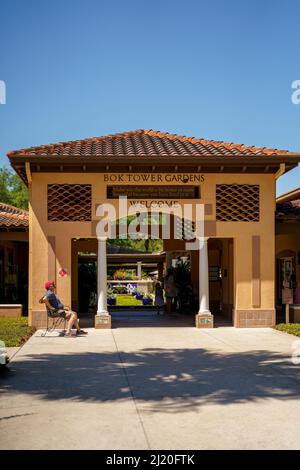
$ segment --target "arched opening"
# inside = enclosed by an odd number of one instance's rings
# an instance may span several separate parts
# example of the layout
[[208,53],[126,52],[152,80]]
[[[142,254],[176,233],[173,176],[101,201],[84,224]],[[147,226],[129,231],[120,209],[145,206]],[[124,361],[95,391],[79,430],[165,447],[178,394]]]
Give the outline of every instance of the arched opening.
[[[139,318],[138,312],[145,312],[140,317],[145,318],[146,313],[156,316],[154,283],[160,281],[164,287],[165,275],[168,269],[173,267],[175,271],[176,286],[178,291],[172,302],[172,318],[179,317],[187,319],[187,325],[194,325],[194,316],[198,313],[199,305],[199,250],[191,241],[187,244],[188,233],[193,231],[193,222],[189,220],[184,220],[172,215],[167,222],[170,226],[170,237],[163,238],[163,228],[166,221],[164,216],[158,219],[158,231],[153,239],[150,228],[148,232],[148,238],[143,238],[145,231],[142,232],[142,237],[137,237],[129,243],[123,238],[118,238],[114,240],[107,240],[107,301],[109,313],[117,318],[126,311],[128,321]],[[208,240],[209,284],[210,310],[216,317],[217,325],[231,324],[232,320],[233,298],[233,241],[229,239],[220,239],[212,238]],[[97,310],[97,238],[72,239],[72,308],[78,311],[81,318],[92,320]],[[125,221],[115,220],[117,237],[120,232],[120,225]]]

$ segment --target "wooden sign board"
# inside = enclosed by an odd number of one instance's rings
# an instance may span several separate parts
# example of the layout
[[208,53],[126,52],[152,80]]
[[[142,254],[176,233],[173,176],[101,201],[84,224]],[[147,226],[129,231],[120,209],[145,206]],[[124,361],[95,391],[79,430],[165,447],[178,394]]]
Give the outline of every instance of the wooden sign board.
[[289,288],[283,288],[282,291],[282,303],[285,304],[293,304],[293,290]]

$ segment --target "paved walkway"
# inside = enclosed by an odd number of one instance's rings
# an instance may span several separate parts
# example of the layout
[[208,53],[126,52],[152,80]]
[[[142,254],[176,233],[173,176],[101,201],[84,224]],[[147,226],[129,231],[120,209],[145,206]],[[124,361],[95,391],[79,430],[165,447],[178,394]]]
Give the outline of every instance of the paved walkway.
[[156,317],[152,314],[141,316],[135,322],[132,316],[116,314],[113,330],[89,330],[89,337],[71,338],[58,337],[56,333],[44,338],[39,330],[15,355],[8,371],[0,375],[1,392],[0,401],[0,449],[238,449],[300,449],[300,444],[300,366],[293,365],[290,358],[294,337],[268,329],[238,329],[222,327],[211,330],[197,330],[192,327],[192,319]]

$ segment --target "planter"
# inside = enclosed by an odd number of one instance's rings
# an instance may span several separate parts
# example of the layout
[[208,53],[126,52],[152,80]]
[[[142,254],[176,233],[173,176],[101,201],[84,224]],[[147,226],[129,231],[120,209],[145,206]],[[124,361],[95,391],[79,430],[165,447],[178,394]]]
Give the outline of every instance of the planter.
[[143,301],[143,305],[151,305],[153,304],[153,300],[148,298],[143,298],[142,301]]

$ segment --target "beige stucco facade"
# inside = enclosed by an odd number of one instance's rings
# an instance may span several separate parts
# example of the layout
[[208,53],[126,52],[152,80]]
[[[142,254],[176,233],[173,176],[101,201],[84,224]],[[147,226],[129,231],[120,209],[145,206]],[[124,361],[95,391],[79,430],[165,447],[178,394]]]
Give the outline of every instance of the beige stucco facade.
[[[204,218],[207,223],[205,236],[210,239],[219,239],[224,246],[223,256],[231,273],[226,282],[232,283],[232,288],[225,288],[226,304],[232,305],[234,324],[239,327],[246,326],[263,326],[275,324],[275,268],[274,264],[275,252],[275,174],[236,174],[208,173],[202,175],[199,183],[197,174],[189,174],[190,180],[184,185],[200,186],[200,198],[196,200],[176,200],[181,206],[183,202],[208,205],[210,209]],[[71,243],[73,238],[84,238],[95,237],[96,207],[104,202],[113,203],[117,208],[117,201],[112,199],[106,200],[106,186],[112,184],[105,173],[54,173],[32,173],[32,181],[30,185],[30,226],[29,241],[30,245],[29,268],[29,323],[39,326],[45,322],[45,311],[38,302],[43,292],[44,282],[48,279],[56,279],[58,293],[66,305],[72,304],[72,258]],[[48,221],[48,200],[47,193],[49,184],[90,184],[92,188],[92,221],[75,222]],[[259,185],[259,222],[233,222],[216,220],[216,184]],[[169,177],[166,183],[164,174],[158,181],[153,175],[150,185],[178,185],[178,173],[173,172],[175,182]],[[143,181],[137,182],[132,173],[129,182],[128,175],[124,173],[122,183],[128,185],[146,185]],[[178,241],[165,241],[167,249],[172,249]],[[68,274],[62,278],[58,273],[62,267]],[[192,253],[192,258],[196,260],[198,253]]]
[[[97,313],[94,327],[108,327],[110,320],[107,309],[107,258],[106,243],[107,237],[115,238],[115,234],[99,235],[99,220],[106,219],[106,226],[112,229],[117,225],[119,232],[124,226],[113,221],[152,209],[165,214],[159,228],[163,231],[168,225],[166,214],[171,213],[170,224],[180,228],[184,219],[193,232],[193,223],[203,222],[196,236],[197,246],[183,246],[185,240],[162,236],[166,252],[166,266],[170,262],[173,250],[186,250],[190,252],[192,278],[199,299],[196,327],[212,328],[214,322],[213,311],[222,302],[221,311],[238,327],[262,327],[275,325],[275,183],[280,176],[296,167],[300,160],[299,153],[190,137],[148,129],[140,129],[121,133],[16,150],[8,153],[11,164],[30,190],[29,322],[37,326],[45,324],[46,312],[39,303],[45,280],[55,278],[59,295],[66,304],[76,307],[76,282],[77,256],[72,247],[72,239],[97,239]],[[123,212],[118,210],[120,195],[128,198]],[[109,209],[101,215],[102,204],[111,204]],[[145,208],[135,206],[137,202],[145,204]],[[219,272],[221,281],[220,285],[215,278]]]

